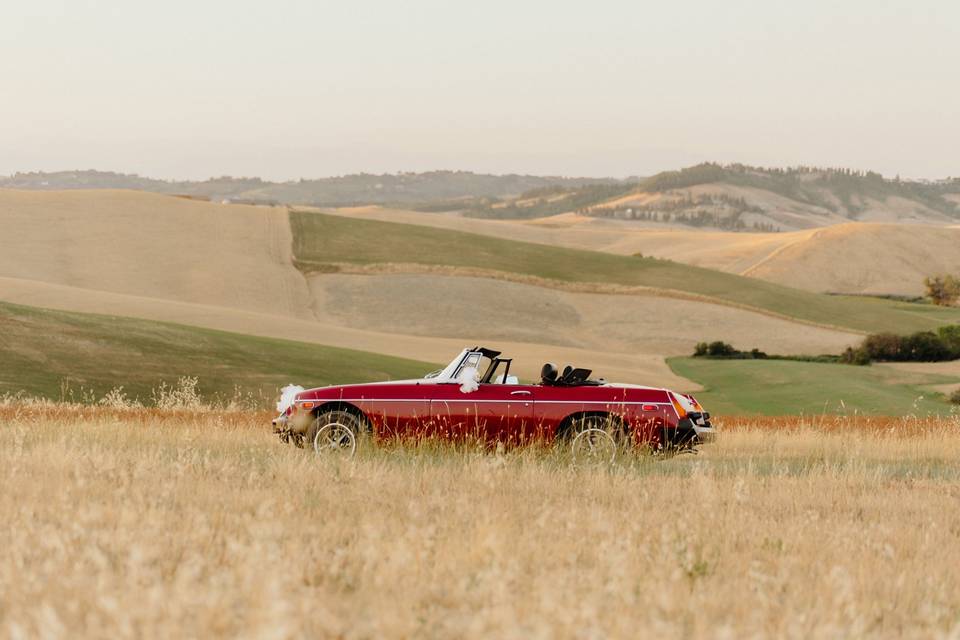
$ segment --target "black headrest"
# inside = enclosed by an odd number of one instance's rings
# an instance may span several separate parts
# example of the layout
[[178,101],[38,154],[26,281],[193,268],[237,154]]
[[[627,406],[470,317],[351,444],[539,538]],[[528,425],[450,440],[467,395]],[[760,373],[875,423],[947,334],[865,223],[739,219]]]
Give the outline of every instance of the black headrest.
[[567,363],[564,367],[560,376],[560,379],[563,380],[567,379],[574,370],[573,365]]
[[552,384],[556,382],[558,375],[558,371],[556,365],[548,362],[544,364],[541,370],[541,382],[544,384]]

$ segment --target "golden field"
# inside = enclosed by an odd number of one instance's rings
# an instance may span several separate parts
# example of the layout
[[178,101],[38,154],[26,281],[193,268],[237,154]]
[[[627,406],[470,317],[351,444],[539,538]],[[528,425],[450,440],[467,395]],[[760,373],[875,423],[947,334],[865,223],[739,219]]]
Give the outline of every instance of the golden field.
[[627,455],[611,466],[574,466],[561,449],[529,449],[498,454],[465,447],[367,446],[352,460],[325,460],[273,440],[265,413],[84,407],[10,400],[0,404],[0,547],[0,637],[579,637],[957,637],[960,631],[960,421],[898,419],[726,420],[720,440],[696,454],[664,459]]

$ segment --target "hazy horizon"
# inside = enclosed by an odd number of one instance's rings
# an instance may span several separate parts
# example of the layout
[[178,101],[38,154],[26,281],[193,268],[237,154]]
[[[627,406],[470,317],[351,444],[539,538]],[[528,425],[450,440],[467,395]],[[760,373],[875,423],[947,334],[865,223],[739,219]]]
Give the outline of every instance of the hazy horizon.
[[773,166],[841,166],[912,178],[936,179],[960,175],[954,149],[960,145],[960,86],[951,80],[960,56],[960,5],[944,1],[871,3],[863,0],[782,4],[748,0],[733,3],[604,1],[574,8],[543,2],[494,2],[465,6],[422,0],[405,3],[255,2],[153,3],[37,0],[8,7],[0,27],[0,142],[0,173],[94,169],[172,180],[228,175],[290,180],[360,173],[443,170],[595,177],[645,175],[707,161]]
[[[0,174],[0,178],[12,178],[16,175],[74,173],[92,172],[111,173],[172,183],[214,181],[222,178],[241,180],[261,179],[265,182],[278,184],[293,183],[303,180],[324,180],[363,175],[373,175],[396,176],[406,174],[419,175],[446,172],[451,173],[462,172],[499,177],[503,177],[511,175],[544,178],[613,180],[642,180],[661,173],[689,168],[695,165],[665,167],[649,174],[624,176],[604,175],[556,174],[521,172],[508,172],[478,171],[453,167],[429,168],[415,171],[402,169],[391,171],[366,171],[308,176],[267,178],[259,175],[215,174],[194,178],[171,178],[115,169],[102,169],[94,167],[27,170],[20,170],[5,174]],[[804,168],[833,169],[847,169],[864,172],[873,170],[868,167],[848,167],[836,165],[797,165],[793,166],[777,165],[748,165],[743,166],[755,166],[761,169],[776,169],[787,170]],[[904,182],[918,181],[934,183],[960,179],[960,176],[911,176],[893,175],[880,173],[884,179],[893,179],[898,176]],[[703,162],[730,166],[738,163],[718,163],[711,161]]]

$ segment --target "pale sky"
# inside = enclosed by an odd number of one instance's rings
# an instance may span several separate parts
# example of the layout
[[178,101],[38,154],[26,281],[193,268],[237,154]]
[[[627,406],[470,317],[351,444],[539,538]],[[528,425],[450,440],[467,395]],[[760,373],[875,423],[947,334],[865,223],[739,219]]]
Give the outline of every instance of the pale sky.
[[598,0],[579,2],[511,0],[275,1],[0,0],[0,172],[97,168],[167,178],[201,178],[225,174],[290,179],[351,173],[461,169],[488,172],[604,176],[645,175],[706,160],[780,166],[802,164],[845,166],[913,177],[960,176],[960,1],[800,0],[691,1]]

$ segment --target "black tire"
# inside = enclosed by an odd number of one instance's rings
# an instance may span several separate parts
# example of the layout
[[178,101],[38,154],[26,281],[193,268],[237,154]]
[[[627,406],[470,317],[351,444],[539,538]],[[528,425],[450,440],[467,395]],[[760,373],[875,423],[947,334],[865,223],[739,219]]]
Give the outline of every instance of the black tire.
[[[305,446],[313,449],[316,454],[329,450],[335,450],[352,456],[357,449],[361,436],[366,429],[366,423],[363,418],[351,412],[343,410],[325,411],[318,415],[308,428],[304,439]],[[318,435],[322,435],[325,439],[324,443],[318,444]],[[328,446],[320,446],[324,444]]]

